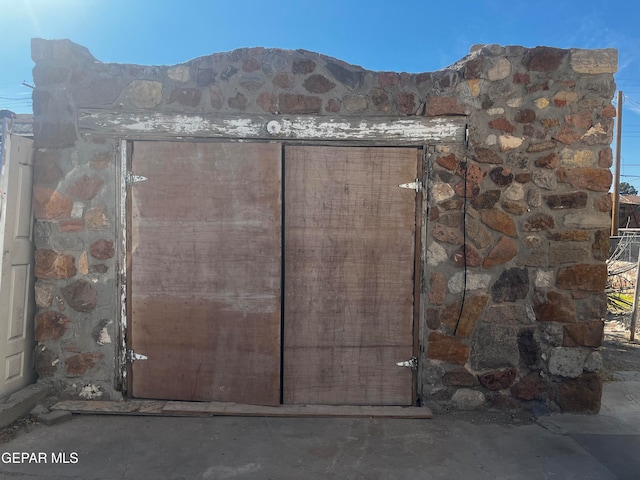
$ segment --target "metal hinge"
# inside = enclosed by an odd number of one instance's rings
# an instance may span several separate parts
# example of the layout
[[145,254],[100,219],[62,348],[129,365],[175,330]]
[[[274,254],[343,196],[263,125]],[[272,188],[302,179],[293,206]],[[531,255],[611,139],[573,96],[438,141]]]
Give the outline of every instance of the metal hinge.
[[144,176],[136,175],[129,171],[127,171],[125,175],[125,182],[127,186],[130,186],[138,182],[146,181],[148,178]]
[[414,182],[402,184],[399,185],[399,188],[403,188],[415,190],[417,192],[421,192],[423,188],[423,184],[421,180],[417,178],[416,178]]
[[134,350],[130,349],[126,351],[126,353],[125,357],[127,362],[131,363],[137,360],[146,360],[149,358],[145,355],[139,354],[134,352]]
[[407,367],[411,369],[412,370],[417,370],[418,366],[418,359],[416,356],[412,356],[410,360],[406,361],[398,362],[395,364],[400,367]]

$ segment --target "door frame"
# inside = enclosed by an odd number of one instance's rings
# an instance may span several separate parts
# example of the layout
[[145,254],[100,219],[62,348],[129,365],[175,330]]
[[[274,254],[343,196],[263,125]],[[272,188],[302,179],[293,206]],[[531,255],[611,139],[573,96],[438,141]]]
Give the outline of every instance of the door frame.
[[[128,281],[130,233],[127,228],[130,197],[127,193],[127,173],[131,170],[132,142],[158,140],[208,142],[275,142],[284,145],[388,147],[411,147],[422,151],[422,161],[418,161],[418,178],[424,187],[416,196],[416,215],[414,269],[413,351],[416,358],[420,360],[424,353],[425,309],[424,305],[426,260],[426,223],[423,218],[428,209],[428,195],[423,194],[428,184],[429,165],[435,160],[435,145],[464,144],[467,136],[467,117],[367,117],[363,118],[343,117],[275,116],[231,116],[169,115],[157,113],[133,114],[84,109],[79,110],[79,129],[91,132],[90,137],[117,139],[116,184],[116,211],[119,215],[116,224],[117,287],[121,299],[117,329],[115,387],[130,399],[132,395],[131,363],[128,357],[131,347],[128,332],[128,317],[131,285]],[[418,361],[418,368],[413,371],[412,398],[417,405],[423,362]],[[198,130],[184,130],[187,124],[199,125]],[[141,121],[145,128],[140,130]]]

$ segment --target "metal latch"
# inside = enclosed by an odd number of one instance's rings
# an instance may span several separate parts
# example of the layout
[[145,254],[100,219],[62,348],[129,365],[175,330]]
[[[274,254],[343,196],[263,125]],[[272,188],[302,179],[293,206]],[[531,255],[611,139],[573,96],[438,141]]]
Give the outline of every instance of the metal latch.
[[421,192],[423,188],[423,186],[422,181],[418,178],[416,178],[414,182],[402,184],[399,185],[400,188],[403,188],[415,190],[417,192]]
[[126,360],[131,363],[137,360],[146,360],[149,358],[145,355],[139,354],[134,352],[134,350],[130,349],[126,351]]
[[136,175],[129,171],[127,171],[125,177],[125,182],[127,186],[130,186],[138,182],[146,181],[148,178],[144,176]]
[[418,360],[416,356],[412,356],[410,360],[406,361],[398,362],[395,364],[400,367],[407,367],[411,369],[412,370],[417,370],[418,366]]

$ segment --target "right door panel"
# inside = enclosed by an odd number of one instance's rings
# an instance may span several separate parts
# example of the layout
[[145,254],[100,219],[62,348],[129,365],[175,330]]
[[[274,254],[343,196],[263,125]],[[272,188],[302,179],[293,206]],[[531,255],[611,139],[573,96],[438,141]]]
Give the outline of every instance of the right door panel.
[[412,370],[395,365],[413,356],[414,264],[415,254],[415,191],[398,188],[399,184],[413,181],[417,176],[418,150],[408,148],[341,147],[294,147],[285,148],[285,235],[283,391],[284,404],[315,404],[412,405]]

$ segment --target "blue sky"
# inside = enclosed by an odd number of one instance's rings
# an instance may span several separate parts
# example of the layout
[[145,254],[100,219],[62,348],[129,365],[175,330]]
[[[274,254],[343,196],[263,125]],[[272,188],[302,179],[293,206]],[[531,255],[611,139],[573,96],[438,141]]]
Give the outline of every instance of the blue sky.
[[36,0],[0,0],[0,106],[21,114],[31,112],[30,89],[21,82],[31,83],[30,38],[67,38],[88,48],[99,61],[168,66],[201,56],[242,47],[259,46],[317,51],[372,70],[423,72],[444,68],[465,56],[474,43],[529,46],[544,45],[565,48],[617,48],[619,52],[619,71],[614,78],[625,96],[623,115],[622,180],[631,183],[640,191],[640,2],[636,0],[460,0],[456,1],[428,0],[315,0]]

